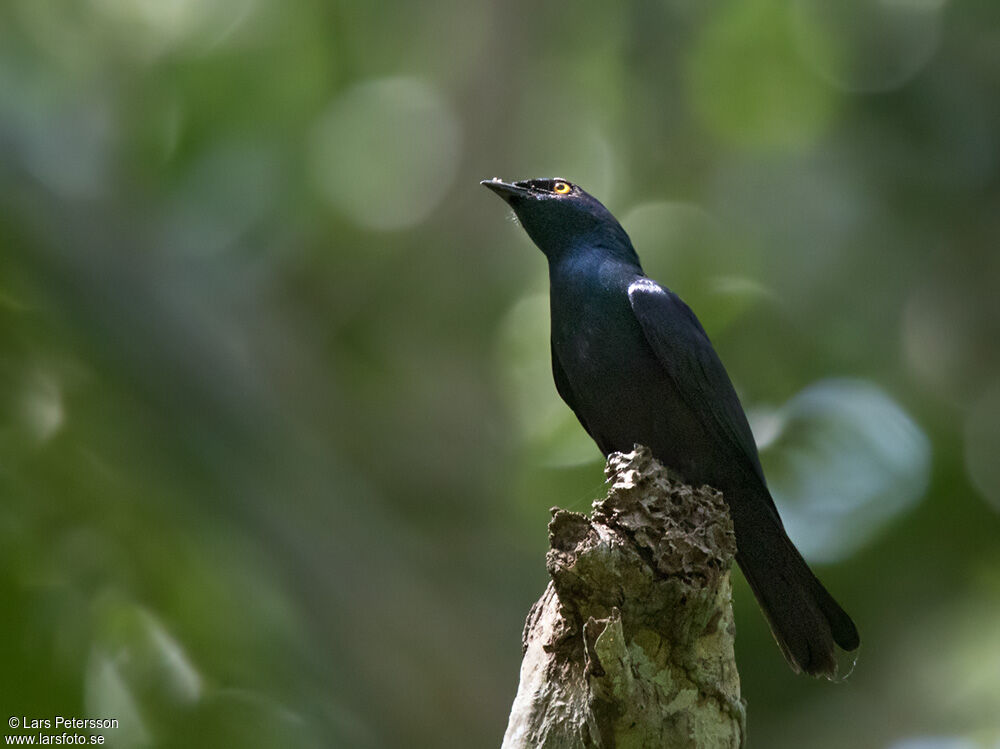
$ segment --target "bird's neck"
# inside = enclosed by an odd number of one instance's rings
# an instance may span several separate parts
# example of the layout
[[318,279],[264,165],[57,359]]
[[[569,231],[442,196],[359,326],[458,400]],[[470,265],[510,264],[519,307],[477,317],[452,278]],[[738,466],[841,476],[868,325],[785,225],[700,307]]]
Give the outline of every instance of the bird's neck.
[[625,316],[629,306],[628,288],[642,272],[637,258],[622,257],[619,253],[610,253],[602,248],[591,247],[581,249],[549,263],[551,332],[553,345],[559,348],[578,335],[601,338],[617,320],[632,319]]
[[565,282],[578,282],[591,283],[601,280],[607,281],[611,277],[644,275],[639,259],[626,235],[625,241],[602,242],[600,239],[580,242],[555,256],[549,256],[550,283],[560,285]]

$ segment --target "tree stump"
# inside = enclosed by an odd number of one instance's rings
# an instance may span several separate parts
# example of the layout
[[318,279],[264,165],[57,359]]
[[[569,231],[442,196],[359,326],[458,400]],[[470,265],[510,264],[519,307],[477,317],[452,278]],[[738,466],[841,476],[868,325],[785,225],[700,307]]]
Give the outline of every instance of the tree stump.
[[546,565],[552,581],[528,614],[523,637],[524,654],[518,689],[503,742],[503,749],[646,747],[738,748],[744,744],[745,712],[733,650],[734,632],[729,571],[736,549],[732,523],[722,495],[709,487],[693,488],[676,480],[642,446],[631,453],[610,455],[605,471],[612,486],[606,498],[595,502],[590,516],[553,508]]

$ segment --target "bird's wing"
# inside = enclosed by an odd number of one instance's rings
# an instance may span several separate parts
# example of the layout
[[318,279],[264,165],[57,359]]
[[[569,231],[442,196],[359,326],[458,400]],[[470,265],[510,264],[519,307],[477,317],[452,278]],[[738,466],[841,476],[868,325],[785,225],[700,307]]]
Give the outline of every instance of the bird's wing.
[[753,435],[737,395],[723,365],[695,314],[678,296],[647,278],[639,278],[629,286],[628,293],[632,309],[651,347],[686,404],[697,414],[707,432],[715,435],[731,447],[736,455],[742,457],[766,486]]

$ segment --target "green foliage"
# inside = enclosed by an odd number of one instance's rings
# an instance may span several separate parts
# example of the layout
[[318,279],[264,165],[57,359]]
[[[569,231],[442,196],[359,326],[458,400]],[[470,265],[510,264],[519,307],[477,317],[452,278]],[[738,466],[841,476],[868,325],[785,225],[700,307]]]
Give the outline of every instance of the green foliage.
[[138,0],[8,0],[0,5],[0,681],[0,703],[13,716],[117,717],[112,746],[461,747],[498,744],[515,686],[522,619],[544,584],[545,525],[551,504],[581,510],[602,493],[600,458],[556,396],[548,366],[544,261],[477,182],[484,177],[566,176],[598,194],[631,230],[649,272],[687,298],[706,324],[744,399],[793,534],[860,627],[864,648],[847,685],[814,684],[788,673],[746,588],[737,580],[737,649],[754,745],[770,747],[994,746],[999,737],[1000,661],[995,624],[1000,606],[1000,485],[995,462],[1000,329],[997,191],[1000,156],[1000,5],[913,0],[877,3],[806,0],[536,4]]

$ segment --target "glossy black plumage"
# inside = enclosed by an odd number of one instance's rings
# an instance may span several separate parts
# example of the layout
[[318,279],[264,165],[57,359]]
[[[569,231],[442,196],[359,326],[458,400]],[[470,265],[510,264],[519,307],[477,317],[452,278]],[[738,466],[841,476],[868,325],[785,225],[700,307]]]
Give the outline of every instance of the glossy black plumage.
[[552,365],[557,390],[603,453],[631,450],[636,442],[650,447],[654,455],[693,484],[708,484],[722,491],[731,511],[737,539],[737,559],[762,608],[786,658],[794,670],[831,677],[836,674],[835,646],[854,651],[860,641],[854,624],[812,573],[786,534],[768,489],[750,427],[727,373],[693,311],[672,292],[646,277],[626,232],[599,201],[564,179],[544,179],[510,183],[495,180],[482,182],[511,206],[525,230],[548,258],[550,279]]

